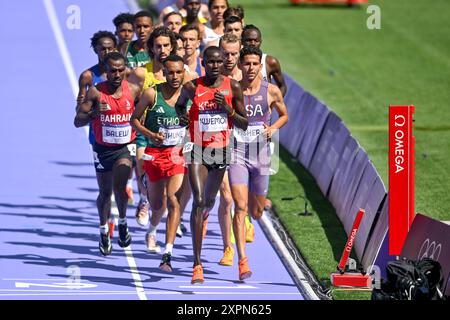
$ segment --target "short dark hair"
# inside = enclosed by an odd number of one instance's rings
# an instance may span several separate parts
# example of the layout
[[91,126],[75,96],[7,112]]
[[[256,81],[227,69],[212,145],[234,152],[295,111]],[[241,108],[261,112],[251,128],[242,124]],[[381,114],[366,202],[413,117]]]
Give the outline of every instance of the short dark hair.
[[182,62],[184,66],[184,62],[183,58],[177,55],[172,55],[172,54],[170,55],[166,58],[162,62],[165,67],[166,62]]
[[182,15],[179,12],[173,11],[171,12],[170,12],[165,15],[164,15],[163,19],[163,23],[165,24],[169,17],[174,15],[178,15],[181,19],[183,19]]
[[259,57],[260,63],[262,59],[262,52],[259,48],[255,47],[248,46],[244,46],[244,47],[240,52],[240,60],[241,64],[244,60],[244,57],[247,55],[258,55]]
[[123,60],[125,64],[126,63],[126,59],[121,53],[117,51],[115,51],[108,53],[104,58],[104,62],[105,66],[110,60],[116,61],[121,60]]
[[144,17],[149,17],[151,20],[153,25],[154,20],[153,22],[153,17],[150,12],[146,10],[143,10],[138,12],[133,16],[133,23],[137,18]]
[[117,45],[117,41],[116,37],[112,32],[108,31],[99,31],[95,33],[94,33],[91,39],[91,47],[95,49],[96,46],[101,38],[111,38],[114,43],[114,47],[118,46]]
[[189,24],[182,26],[179,32],[181,34],[185,32],[186,32],[194,30],[197,32],[198,38],[199,40],[200,38],[200,30],[198,26],[194,24]]
[[226,19],[231,16],[235,16],[240,18],[242,21],[244,18],[244,10],[242,6],[238,5],[237,7],[230,7],[224,11],[223,16],[224,19]]
[[219,47],[215,46],[210,46],[208,47],[204,50],[203,55],[204,61],[206,60],[206,56],[208,55],[210,51],[213,52],[220,52],[218,53],[222,54],[222,52]]
[[224,21],[224,27],[226,24],[230,24],[238,22],[242,24],[242,19],[236,16],[231,16],[227,17]]
[[259,28],[252,24],[250,24],[246,25],[243,29],[243,35],[246,31],[250,31],[253,30],[258,32],[261,38],[262,36],[262,34]]
[[170,54],[175,53],[177,49],[177,42],[173,32],[168,28],[164,26],[160,26],[160,27],[155,28],[151,34],[147,42],[147,47],[149,56],[153,59],[154,55],[152,51],[154,40],[159,37],[168,37],[170,40],[172,48],[172,50]]
[[174,33],[174,36],[177,41],[180,40],[182,40],[184,43],[185,39],[180,33]]
[[117,29],[121,24],[125,23],[128,23],[133,25],[134,19],[134,15],[130,13],[120,13],[120,14],[116,16],[113,20],[113,23]]
[[[216,0],[209,0],[208,3],[208,7],[210,10],[212,6]],[[229,5],[229,4],[228,0],[225,0],[227,7],[228,9]]]

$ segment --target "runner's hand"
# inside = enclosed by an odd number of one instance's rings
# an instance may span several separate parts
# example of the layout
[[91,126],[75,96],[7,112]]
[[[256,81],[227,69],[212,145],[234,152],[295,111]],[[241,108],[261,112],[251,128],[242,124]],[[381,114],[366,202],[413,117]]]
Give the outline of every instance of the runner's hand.
[[227,106],[226,100],[224,95],[219,91],[216,91],[214,94],[214,99],[215,103],[222,107],[222,109],[223,109],[228,113],[233,112],[229,110],[231,109],[231,108]]
[[189,126],[190,121],[188,115],[186,114],[179,116],[180,124],[180,126],[187,126],[185,127]]
[[99,112],[105,112],[111,109],[108,104],[104,101],[100,101],[99,105],[98,103]]
[[156,133],[153,133],[153,134],[150,139],[154,144],[158,146],[162,144],[164,140],[164,134],[160,132]]
[[273,135],[277,129],[271,128],[272,127],[264,123],[263,125],[264,127],[263,136],[267,139],[271,139]]

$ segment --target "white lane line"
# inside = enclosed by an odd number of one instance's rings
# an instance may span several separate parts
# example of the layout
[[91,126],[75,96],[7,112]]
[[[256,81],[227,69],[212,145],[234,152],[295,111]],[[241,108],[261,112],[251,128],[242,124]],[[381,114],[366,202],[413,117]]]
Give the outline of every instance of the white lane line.
[[179,286],[179,288],[188,289],[258,289],[258,287],[250,286],[251,285],[233,286],[202,286],[193,285],[189,286]]
[[[73,292],[67,291],[63,292],[57,291],[39,291],[35,293],[0,293],[0,296],[66,296],[73,296],[96,295],[134,295],[136,291],[103,291],[99,292],[95,291],[85,292]],[[213,292],[190,292],[190,294],[199,295],[199,296],[204,295],[251,295],[253,296],[258,295],[262,295],[266,296],[270,295],[275,296],[301,296],[297,293],[279,292],[219,292],[215,291]],[[146,293],[148,294],[157,296],[166,295],[172,295],[177,296],[185,294],[181,292],[154,291]]]
[[[43,0],[52,29],[66,70],[73,93],[73,94],[76,99],[78,92],[78,86],[77,79],[66,43],[58,20],[54,6],[52,0]],[[136,264],[135,260],[132,253],[131,246],[124,250],[126,254],[128,264],[129,264],[136,289],[138,295],[141,300],[147,300]],[[86,131],[87,133],[87,127],[85,127]]]
[[59,51],[63,61],[65,68],[71,87],[74,96],[76,97],[78,93],[78,87],[77,78],[73,66],[69,52],[58,20],[54,6],[52,0],[44,0],[44,3],[51,26],[58,46]]

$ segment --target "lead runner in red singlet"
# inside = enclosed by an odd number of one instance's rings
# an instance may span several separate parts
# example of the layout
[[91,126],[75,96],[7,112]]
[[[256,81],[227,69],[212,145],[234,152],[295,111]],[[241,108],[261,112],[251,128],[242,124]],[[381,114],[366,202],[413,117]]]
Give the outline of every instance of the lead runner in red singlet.
[[76,127],[82,127],[91,121],[95,137],[95,142],[93,146],[94,154],[94,162],[99,190],[97,205],[100,221],[100,233],[99,250],[105,256],[110,254],[112,250],[111,240],[108,234],[108,225],[107,221],[111,208],[111,197],[113,190],[119,213],[119,238],[118,242],[121,247],[126,247],[132,242],[127,226],[126,214],[128,197],[126,191],[126,184],[132,168],[132,160],[136,152],[134,141],[136,133],[129,123],[134,109],[134,100],[140,93],[139,87],[124,80],[126,72],[125,56],[117,52],[107,53],[104,59],[107,80],[89,88],[86,97],[78,109],[74,122]]
[[[225,171],[231,160],[230,146],[229,145],[231,130],[234,126],[246,130],[248,123],[244,106],[243,95],[239,82],[226,77],[221,74],[224,60],[221,50],[217,47],[211,46],[204,51],[203,65],[205,69],[205,76],[186,83],[183,87],[179,98],[175,106],[178,115],[180,119],[180,125],[189,125],[191,142],[186,143],[183,150],[188,166],[189,178],[193,195],[193,204],[190,221],[191,225],[194,259],[193,275],[191,283],[203,283],[204,279],[201,261],[202,233],[204,220],[208,217],[208,211],[213,207],[217,193],[222,182]],[[188,114],[186,111],[186,106],[189,100],[193,102]]]

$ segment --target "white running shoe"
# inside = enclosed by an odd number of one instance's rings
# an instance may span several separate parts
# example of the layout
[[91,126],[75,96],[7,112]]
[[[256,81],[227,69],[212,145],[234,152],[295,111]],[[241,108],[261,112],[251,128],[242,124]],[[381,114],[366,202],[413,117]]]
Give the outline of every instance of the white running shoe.
[[145,226],[148,224],[149,220],[149,207],[150,209],[149,202],[147,201],[143,201],[141,202],[140,202],[136,211],[136,219],[137,223],[141,226]]
[[183,230],[182,232],[181,228],[179,224],[178,227],[176,231],[176,236],[181,238],[183,235]]
[[161,251],[161,249],[159,245],[157,245],[156,237],[155,236],[148,233],[146,235],[145,241],[146,240],[147,251],[151,253],[160,253]]

